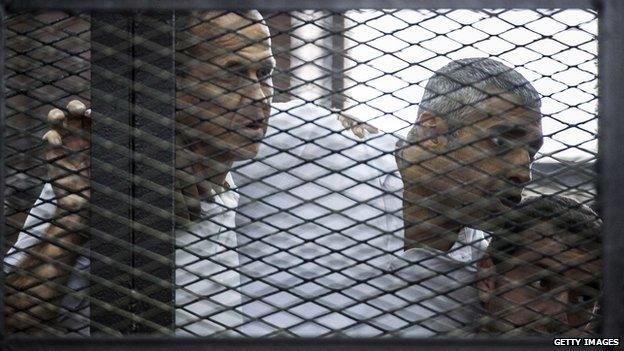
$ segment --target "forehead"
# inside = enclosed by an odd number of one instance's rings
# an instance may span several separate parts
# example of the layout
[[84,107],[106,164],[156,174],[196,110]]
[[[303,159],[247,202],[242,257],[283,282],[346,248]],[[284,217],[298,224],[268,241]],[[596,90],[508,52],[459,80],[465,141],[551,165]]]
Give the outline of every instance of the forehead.
[[511,255],[527,262],[549,261],[548,266],[564,268],[564,266],[573,267],[582,267],[591,272],[598,272],[600,268],[599,251],[599,246],[592,239],[587,237],[588,233],[570,233],[558,227],[551,221],[542,220],[529,227],[529,228],[517,234],[518,239],[517,243],[520,248]]
[[539,110],[527,107],[523,103],[522,99],[518,94],[492,91],[487,92],[492,95],[472,107],[468,108],[468,112],[466,117],[467,122],[479,127],[485,129],[500,125],[521,126],[537,131],[541,131],[541,114]]
[[270,57],[270,32],[268,28],[264,23],[261,16],[255,12],[246,12],[241,14],[235,13],[207,12],[196,16],[200,23],[190,28],[191,34],[201,41],[194,50],[203,56],[209,55],[214,58],[218,57],[231,55],[246,58],[255,61]]

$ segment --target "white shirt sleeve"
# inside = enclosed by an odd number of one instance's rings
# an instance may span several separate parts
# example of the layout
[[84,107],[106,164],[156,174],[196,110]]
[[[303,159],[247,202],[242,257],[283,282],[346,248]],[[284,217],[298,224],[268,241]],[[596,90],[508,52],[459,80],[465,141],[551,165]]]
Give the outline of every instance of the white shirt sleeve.
[[44,236],[50,225],[50,221],[53,217],[56,211],[56,205],[55,196],[51,184],[45,184],[39,197],[31,209],[21,232],[19,233],[17,241],[4,258],[4,272],[10,272],[26,256],[23,250],[32,247],[40,242],[42,237]]

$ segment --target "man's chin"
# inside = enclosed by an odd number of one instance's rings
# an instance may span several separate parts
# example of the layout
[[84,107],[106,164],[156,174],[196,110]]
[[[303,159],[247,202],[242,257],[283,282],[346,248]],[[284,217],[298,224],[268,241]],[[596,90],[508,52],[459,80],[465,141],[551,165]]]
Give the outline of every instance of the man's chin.
[[231,153],[235,161],[249,160],[256,157],[259,151],[260,145],[260,141],[255,143],[246,145],[243,147],[237,148],[232,150]]
[[514,201],[510,201],[509,199],[503,198],[491,197],[491,201],[488,207],[489,212],[494,215],[495,214],[502,214],[508,212],[513,209],[519,205]]

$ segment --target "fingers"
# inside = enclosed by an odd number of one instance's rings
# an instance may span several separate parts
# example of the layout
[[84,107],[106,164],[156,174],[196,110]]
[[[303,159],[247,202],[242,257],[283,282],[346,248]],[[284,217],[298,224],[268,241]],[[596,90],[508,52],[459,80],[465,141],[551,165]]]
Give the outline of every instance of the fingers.
[[89,138],[90,112],[84,103],[78,100],[72,100],[68,104],[65,112],[59,109],[52,109],[46,117],[52,128],[44,134],[43,139],[50,145],[45,155],[48,162],[48,177],[57,197],[58,204],[62,209],[75,211],[86,208],[90,194],[89,189]]
[[348,114],[344,113],[338,113],[338,119],[342,125],[345,129],[349,129],[359,138],[364,138],[368,132],[368,134],[375,134],[379,133],[379,129],[365,122],[362,122],[358,119]]
[[365,137],[365,133],[363,127],[359,125],[352,127],[351,129],[354,134],[360,138],[364,138]]
[[41,138],[46,141],[53,146],[60,146],[62,142],[61,134],[61,129],[63,124],[65,123],[66,117],[65,113],[59,109],[55,108],[50,110],[47,116],[47,121],[51,126],[51,130],[44,134],[45,135]]
[[66,117],[64,112],[58,108],[54,108],[49,111],[47,118],[49,123],[53,126],[57,126],[63,123],[64,122]]
[[351,129],[351,128],[353,125],[353,120],[350,119],[341,114],[338,114],[338,119],[341,123],[344,128],[347,129]]
[[44,134],[42,138],[43,140],[48,142],[50,145],[55,146],[59,146],[62,144],[62,140],[61,136],[59,132],[55,130],[50,130]]
[[[78,100],[73,100],[68,103],[67,108],[67,109],[72,116],[87,116],[87,109],[85,104]],[[90,111],[89,109],[88,115],[90,115]]]
[[363,123],[365,124],[363,125],[366,131],[371,134],[376,134],[380,131],[379,130],[378,128],[371,125],[367,123]]
[[[87,144],[79,139],[88,140],[88,129],[91,112],[84,103],[78,100],[73,100],[68,103],[66,108],[69,113],[68,117],[64,111],[57,108],[51,109],[47,116],[47,121],[52,128],[41,138],[52,146],[56,147],[61,146],[64,142],[74,144],[72,145],[65,145],[76,151],[77,148],[83,149]],[[64,137],[72,136],[71,140],[64,141]]]

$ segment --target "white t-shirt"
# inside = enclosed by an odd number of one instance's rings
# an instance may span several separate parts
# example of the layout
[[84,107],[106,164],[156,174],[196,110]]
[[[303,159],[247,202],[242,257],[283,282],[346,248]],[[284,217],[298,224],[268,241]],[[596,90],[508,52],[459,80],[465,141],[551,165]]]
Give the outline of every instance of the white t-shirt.
[[[470,229],[463,230],[452,250],[445,254],[424,249],[403,253],[402,184],[393,155],[397,139],[394,135],[380,134],[361,139],[346,130],[331,111],[299,100],[281,104],[275,104],[268,132],[257,157],[253,160],[236,164],[232,172],[239,186],[241,201],[237,218],[242,268],[247,278],[241,290],[246,299],[242,312],[249,318],[242,330],[245,334],[255,336],[288,335],[312,337],[329,335],[374,336],[389,332],[415,336],[430,335],[472,323],[477,311],[473,305],[475,294],[471,287],[451,291],[459,284],[476,280],[474,267],[470,262],[479,258],[487,245],[483,232]],[[422,293],[423,302],[415,295],[411,300],[398,297],[391,291]],[[431,284],[450,291],[434,297],[426,286]],[[426,264],[405,265],[406,259],[427,258]],[[456,311],[455,297],[462,297],[469,305]],[[421,288],[418,281],[428,274],[432,277]]]
[[239,261],[237,250],[237,236],[235,230],[235,218],[239,195],[232,187],[234,183],[229,172],[225,180],[230,186],[230,190],[214,185],[212,190],[213,202],[201,202],[201,220],[191,224],[188,228],[177,228],[175,236],[176,242],[175,262],[176,268],[175,276],[176,294],[176,335],[189,335],[206,336],[227,330],[226,335],[235,335],[230,331],[243,324],[243,317],[240,313],[241,296],[238,290],[240,286]]
[[345,129],[331,111],[299,100],[273,105],[277,112],[271,116],[269,129],[257,157],[250,161],[235,164],[232,173],[238,184],[241,201],[237,218],[242,269],[247,278],[241,291],[246,298],[242,311],[250,318],[242,330],[245,334],[255,336],[281,335],[316,336],[343,334],[353,336],[377,335],[380,331],[358,319],[357,314],[364,301],[382,293],[381,287],[368,283],[375,277],[383,275],[389,261],[403,246],[403,229],[401,193],[402,183],[397,174],[393,153],[397,138],[391,135],[380,134],[361,139]]
[[[12,271],[26,255],[25,250],[38,244],[50,225],[50,221],[54,216],[56,209],[55,195],[50,184],[45,184],[39,197],[31,209],[15,244],[4,257],[4,270],[6,274]],[[89,259],[83,256],[79,256],[75,265],[74,270],[68,281],[68,287],[76,293],[65,295],[60,306],[66,310],[59,315],[57,327],[66,331],[68,335],[89,335],[89,319],[90,313],[88,300],[83,297],[88,295],[88,280],[84,274],[89,271]]]
[[376,284],[385,286],[387,293],[375,299],[371,300],[367,308],[361,311],[363,319],[369,319],[372,325],[394,335],[406,337],[424,337],[445,335],[464,336],[474,333],[474,328],[482,314],[482,309],[477,290],[474,285],[477,279],[475,263],[484,255],[490,236],[479,230],[464,228],[460,233],[458,240],[450,251],[444,252],[431,248],[412,248],[400,254],[391,262],[387,275],[377,280]]
[[[238,290],[240,283],[238,254],[236,253],[237,241],[236,233],[232,230],[235,226],[235,210],[238,204],[238,194],[231,188],[235,185],[229,173],[225,180],[231,185],[230,190],[215,186],[213,193],[213,202],[201,202],[201,219],[186,228],[179,228],[175,230],[176,243],[175,260],[176,288],[175,292],[176,314],[176,335],[210,335],[230,327],[238,326],[244,321],[238,309],[241,303],[241,296]],[[61,313],[57,326],[66,330],[68,334],[89,335],[89,323],[90,317],[88,301],[80,296],[88,296],[88,279],[89,259],[82,256],[77,259],[74,272],[69,278],[68,287],[77,292],[65,296],[61,304],[67,313]],[[53,191],[50,184],[46,184],[39,198],[33,207],[15,244],[5,257],[5,272],[9,272],[26,256],[23,250],[37,244],[45,233],[56,210]]]
[[[446,254],[424,249],[411,250],[403,254],[402,185],[393,156],[396,139],[393,135],[374,135],[362,140],[343,128],[334,114],[323,108],[298,101],[275,105],[267,136],[256,159],[236,164],[232,173],[240,187],[241,204],[237,212],[238,196],[236,191],[222,189],[213,203],[202,203],[202,220],[189,228],[176,230],[176,315],[177,335],[210,335],[229,327],[251,336],[282,335],[317,336],[325,335],[374,336],[386,332],[420,336],[469,323],[474,313],[453,311],[459,301],[473,301],[473,290],[466,288],[440,295],[422,295],[432,290],[414,283],[430,276],[431,285],[443,288],[474,280],[474,267],[468,263],[476,258],[479,251],[463,245],[477,240],[477,231],[463,231],[453,250]],[[47,228],[46,220],[54,215],[53,192],[47,184],[25,223],[26,230],[20,234],[16,247],[21,249],[34,245]],[[82,299],[67,295],[62,304],[73,312],[61,317],[64,325],[88,335],[88,304]],[[86,295],[87,280],[78,275],[70,279],[69,287]],[[19,262],[21,251],[12,249],[5,259],[7,268]],[[428,300],[400,298],[399,293],[413,292],[412,296],[429,296]],[[88,260],[81,256],[76,268],[83,271],[88,269]],[[450,313],[460,313],[457,317],[443,317]]]

